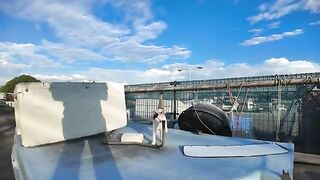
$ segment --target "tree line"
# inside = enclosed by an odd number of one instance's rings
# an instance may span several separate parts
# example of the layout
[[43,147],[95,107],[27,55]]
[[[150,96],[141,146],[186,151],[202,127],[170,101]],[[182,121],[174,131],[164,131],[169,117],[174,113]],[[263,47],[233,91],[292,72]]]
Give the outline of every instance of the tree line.
[[0,87],[0,92],[7,93],[13,93],[14,90],[16,85],[19,83],[26,82],[39,82],[41,81],[29,75],[21,75],[17,77],[15,77],[7,82],[4,86]]

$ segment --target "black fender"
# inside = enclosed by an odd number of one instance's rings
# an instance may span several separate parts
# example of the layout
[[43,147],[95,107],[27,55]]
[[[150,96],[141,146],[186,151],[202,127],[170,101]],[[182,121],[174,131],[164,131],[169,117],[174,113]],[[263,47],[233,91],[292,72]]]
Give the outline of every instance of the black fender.
[[232,136],[232,132],[230,126],[229,120],[225,113],[221,109],[216,106],[209,104],[197,104],[190,107],[181,113],[178,119],[178,124],[180,129],[183,130],[192,132],[197,133],[201,132],[203,133],[219,135],[226,136]]

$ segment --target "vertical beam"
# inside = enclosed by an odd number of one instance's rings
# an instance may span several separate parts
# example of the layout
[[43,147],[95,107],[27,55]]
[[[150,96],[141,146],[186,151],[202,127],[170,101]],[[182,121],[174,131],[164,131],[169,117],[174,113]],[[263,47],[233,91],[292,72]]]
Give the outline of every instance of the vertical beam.
[[276,136],[276,140],[278,141],[280,140],[278,134],[279,136],[280,131],[281,115],[281,82],[279,78],[278,80],[278,100],[277,111],[278,109],[277,118],[277,123]]
[[177,118],[176,119],[177,109],[176,94],[176,90],[175,89],[173,93],[174,97],[174,102],[173,100],[174,104],[174,116],[173,117],[175,121]]
[[174,116],[173,117],[175,121],[177,119],[176,114],[177,116],[177,103],[176,94],[177,90],[176,92],[176,86],[180,84],[180,82],[176,81],[172,81],[174,82],[170,82],[170,85],[173,85],[174,87],[173,93],[174,97]]

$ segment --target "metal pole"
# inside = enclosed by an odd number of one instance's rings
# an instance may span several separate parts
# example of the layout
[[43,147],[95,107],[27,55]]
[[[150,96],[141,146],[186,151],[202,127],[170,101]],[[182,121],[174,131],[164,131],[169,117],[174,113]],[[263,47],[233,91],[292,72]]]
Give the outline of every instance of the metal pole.
[[174,103],[173,101],[174,105],[173,104],[174,108],[174,114],[173,117],[175,121],[177,119],[176,114],[177,116],[177,103],[176,92],[178,92],[174,89],[177,89],[175,87],[180,84],[179,82],[175,81],[171,82],[169,82],[171,83],[169,84],[174,86],[173,94],[174,98]]
[[174,95],[173,93],[174,97],[174,116],[173,117],[175,121],[176,119],[177,110],[176,103],[176,90],[174,90]]

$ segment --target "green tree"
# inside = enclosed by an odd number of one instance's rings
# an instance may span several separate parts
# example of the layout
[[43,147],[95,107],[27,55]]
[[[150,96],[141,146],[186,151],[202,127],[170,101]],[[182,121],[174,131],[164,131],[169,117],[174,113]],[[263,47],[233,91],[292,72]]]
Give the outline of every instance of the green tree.
[[5,85],[0,88],[0,91],[6,93],[13,93],[14,90],[16,85],[19,83],[24,82],[40,82],[40,80],[38,80],[35,78],[29,75],[21,75],[21,76],[13,78],[13,79],[8,81]]

